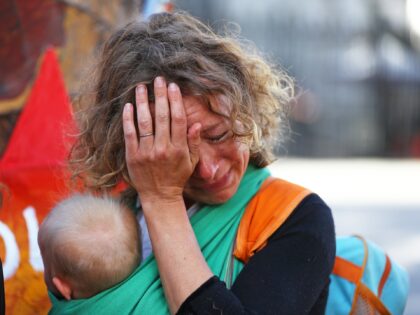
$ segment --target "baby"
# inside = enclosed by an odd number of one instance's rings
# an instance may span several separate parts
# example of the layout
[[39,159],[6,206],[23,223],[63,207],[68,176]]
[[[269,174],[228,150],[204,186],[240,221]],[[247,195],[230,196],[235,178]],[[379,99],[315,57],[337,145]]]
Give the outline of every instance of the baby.
[[119,283],[131,274],[140,263],[141,249],[138,224],[134,213],[120,204],[119,202],[109,198],[100,198],[89,195],[74,195],[56,205],[43,222],[40,227],[38,235],[38,241],[44,265],[44,277],[48,290],[57,296],[68,300],[73,299],[88,298]]

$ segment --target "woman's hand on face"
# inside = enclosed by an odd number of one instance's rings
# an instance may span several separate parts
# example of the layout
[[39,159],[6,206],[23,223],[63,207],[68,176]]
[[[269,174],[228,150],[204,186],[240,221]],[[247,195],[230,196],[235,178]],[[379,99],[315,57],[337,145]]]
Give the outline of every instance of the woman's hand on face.
[[[170,202],[181,198],[185,184],[192,174],[199,158],[200,130],[201,126],[198,122],[187,129],[187,122],[181,93],[179,87],[174,83],[170,83],[168,87],[163,77],[157,77],[154,81],[154,91],[155,99],[154,122],[150,111],[148,99],[148,92],[145,84],[138,84],[135,92],[136,98],[137,118],[134,118],[133,105],[129,103],[125,105],[123,113],[123,124],[126,152],[126,161],[130,178],[140,196],[142,202]],[[138,126],[140,140],[136,135],[135,122]]]

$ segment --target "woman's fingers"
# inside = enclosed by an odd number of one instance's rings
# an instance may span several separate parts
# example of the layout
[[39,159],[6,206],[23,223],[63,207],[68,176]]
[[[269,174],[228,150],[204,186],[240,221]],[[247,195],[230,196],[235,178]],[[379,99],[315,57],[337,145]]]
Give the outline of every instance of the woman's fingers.
[[175,197],[180,197],[186,182],[191,175],[199,159],[200,132],[201,124],[197,123],[187,130],[187,121],[181,93],[179,87],[174,83],[167,87],[165,80],[161,77],[157,77],[154,82],[155,107],[149,108],[148,93],[146,86],[140,82],[136,87],[135,94],[137,117],[134,117],[134,107],[130,104],[126,105],[123,115],[124,133],[126,145],[126,155],[127,167],[131,182],[142,197],[142,201],[146,200],[155,200],[156,197],[171,200]]
[[202,127],[200,123],[194,123],[188,130],[188,143],[190,154],[190,158],[193,165],[193,167],[195,167],[199,160],[200,153],[199,151],[201,140],[200,134],[201,130],[201,126]]
[[136,88],[135,94],[137,109],[137,121],[139,130],[140,144],[143,149],[147,149],[152,147],[154,139],[153,130],[153,121],[150,112],[148,98],[148,94],[146,86],[143,84],[138,84]]
[[182,97],[179,87],[174,83],[170,83],[168,89],[168,94],[170,103],[171,123],[171,135],[172,143],[176,146],[183,146],[187,144],[187,124]]
[[170,140],[170,115],[168,101],[167,88],[166,83],[163,77],[159,76],[154,81],[155,107],[155,146],[163,146],[167,144]]
[[136,131],[134,123],[133,110],[133,105],[129,103],[124,105],[123,114],[123,127],[125,143],[126,155],[126,159],[128,160],[132,159],[135,155],[138,149],[138,143]]

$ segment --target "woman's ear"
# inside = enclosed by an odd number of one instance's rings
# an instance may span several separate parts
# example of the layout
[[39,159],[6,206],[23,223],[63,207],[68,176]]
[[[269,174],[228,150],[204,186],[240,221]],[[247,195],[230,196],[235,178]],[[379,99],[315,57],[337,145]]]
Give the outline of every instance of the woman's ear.
[[69,282],[65,280],[58,277],[53,277],[52,281],[54,285],[58,291],[66,300],[71,300],[72,293],[72,289]]

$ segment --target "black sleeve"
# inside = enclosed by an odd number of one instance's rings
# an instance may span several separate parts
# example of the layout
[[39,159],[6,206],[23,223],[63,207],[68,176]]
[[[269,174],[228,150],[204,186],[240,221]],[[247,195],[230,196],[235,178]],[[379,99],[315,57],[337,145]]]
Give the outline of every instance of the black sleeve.
[[305,198],[286,221],[270,238],[264,248],[253,256],[241,271],[230,290],[226,288],[225,284],[216,277],[212,277],[188,297],[181,306],[177,314],[181,315],[190,314],[290,314],[294,315],[309,314],[324,314],[328,294],[329,276],[334,263],[335,253],[335,236],[334,225],[330,209],[317,195],[313,194]]

